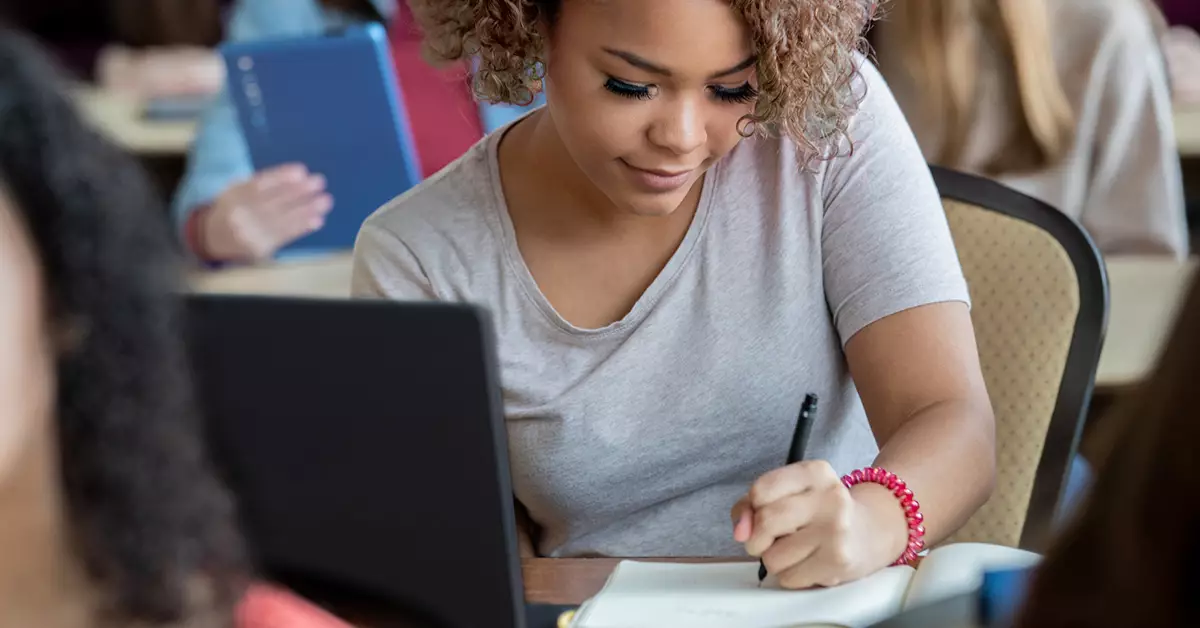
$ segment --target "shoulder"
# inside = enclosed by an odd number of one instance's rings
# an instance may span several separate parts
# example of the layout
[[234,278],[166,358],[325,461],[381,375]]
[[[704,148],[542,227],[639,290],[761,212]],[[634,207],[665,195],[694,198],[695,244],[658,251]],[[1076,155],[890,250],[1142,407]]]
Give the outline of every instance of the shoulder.
[[[851,83],[851,96],[858,104],[851,120],[840,156],[852,156],[861,151],[873,151],[885,150],[896,142],[906,144],[910,142],[915,146],[915,139],[910,125],[887,82],[877,66],[864,56],[858,55],[859,70]],[[835,165],[839,159],[835,157],[832,161]]]
[[858,69],[850,84],[848,95],[855,102],[845,137],[841,138],[835,153],[807,167],[797,159],[801,149],[790,138],[774,135],[767,137],[755,137],[745,140],[736,150],[731,161],[740,166],[752,161],[759,167],[769,164],[781,166],[787,176],[800,176],[805,169],[817,175],[826,174],[846,165],[855,163],[862,157],[915,146],[913,133],[889,86],[876,66],[863,55],[857,54]]
[[479,142],[458,159],[437,173],[378,209],[364,222],[363,231],[384,234],[412,246],[430,245],[463,236],[465,231],[470,231],[472,235],[488,222],[489,212],[495,205],[496,183],[490,149],[490,135]]

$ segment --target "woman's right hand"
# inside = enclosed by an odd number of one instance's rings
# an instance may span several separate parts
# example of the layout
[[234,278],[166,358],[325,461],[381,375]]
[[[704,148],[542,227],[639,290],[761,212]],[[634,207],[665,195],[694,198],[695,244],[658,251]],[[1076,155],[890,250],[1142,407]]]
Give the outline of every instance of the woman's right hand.
[[205,257],[221,261],[254,262],[269,259],[282,247],[322,227],[326,216],[333,206],[333,200],[326,190],[326,182],[323,176],[311,173],[302,164],[287,164],[258,172],[252,178],[229,187],[207,210],[200,225]]

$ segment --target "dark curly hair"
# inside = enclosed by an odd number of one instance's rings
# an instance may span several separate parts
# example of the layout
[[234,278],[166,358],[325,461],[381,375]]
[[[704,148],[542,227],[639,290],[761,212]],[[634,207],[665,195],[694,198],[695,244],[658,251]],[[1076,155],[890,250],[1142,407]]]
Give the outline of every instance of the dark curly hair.
[[[863,95],[852,87],[859,70],[858,52],[866,53],[865,29],[877,13],[882,0],[729,0],[729,4],[748,24],[757,58],[759,96],[754,112],[744,119],[740,129],[745,134],[779,133],[795,141],[806,161],[833,156],[848,138],[848,127]],[[451,62],[478,55],[479,65],[473,81],[477,98],[491,102],[528,104],[541,89],[547,45],[541,25],[553,26],[565,0],[408,0],[425,35],[426,54],[433,62]]]
[[156,201],[149,180],[132,159],[107,143],[81,121],[64,92],[57,70],[30,41],[0,26],[0,185],[30,234],[44,278],[48,315],[69,339],[56,357],[56,420],[62,480],[73,547],[104,599],[104,620],[119,625],[158,626],[229,626],[247,573],[231,498],[217,479],[204,450],[201,428],[195,411],[182,332],[181,257],[170,231],[165,208]]

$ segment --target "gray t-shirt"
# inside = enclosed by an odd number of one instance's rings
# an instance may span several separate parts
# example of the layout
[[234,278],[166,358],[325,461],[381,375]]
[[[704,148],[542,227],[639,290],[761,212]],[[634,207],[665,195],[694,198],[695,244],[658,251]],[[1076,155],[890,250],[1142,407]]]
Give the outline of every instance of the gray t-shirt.
[[693,556],[745,554],[733,538],[728,511],[758,475],[783,464],[803,395],[818,393],[822,402],[805,457],[828,460],[840,474],[871,463],[878,450],[842,353],[844,343],[866,325],[899,311],[929,303],[968,300],[967,290],[934,184],[917,145],[886,85],[871,66],[863,65],[865,100],[851,127],[855,151],[805,172],[793,144],[787,139],[746,139],[707,174],[699,206],[680,247],[626,317],[601,329],[578,329],[559,316],[541,293],[520,255],[498,177],[497,148],[504,129],[486,138],[460,160],[375,213],[364,225],[355,249],[354,296],[475,302],[491,308],[496,328],[515,494],[543,530],[538,549],[543,555]]

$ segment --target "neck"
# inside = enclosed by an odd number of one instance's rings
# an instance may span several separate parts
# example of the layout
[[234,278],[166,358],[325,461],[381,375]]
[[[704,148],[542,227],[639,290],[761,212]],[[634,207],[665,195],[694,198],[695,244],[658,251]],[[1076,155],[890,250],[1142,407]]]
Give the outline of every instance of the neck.
[[0,614],[0,626],[37,626],[41,628],[76,628],[92,625],[88,583],[67,542],[69,537],[54,450],[48,435],[17,460],[10,474],[0,478]]

